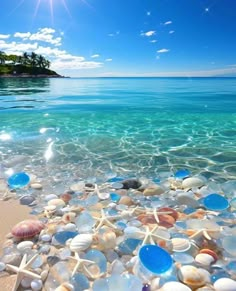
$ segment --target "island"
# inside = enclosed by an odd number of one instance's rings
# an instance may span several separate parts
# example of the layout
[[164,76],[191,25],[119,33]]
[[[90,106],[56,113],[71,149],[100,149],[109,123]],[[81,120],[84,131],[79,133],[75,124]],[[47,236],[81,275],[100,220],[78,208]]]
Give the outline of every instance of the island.
[[64,77],[54,71],[49,69],[51,62],[44,57],[33,52],[31,53],[24,52],[22,55],[8,54],[0,50],[0,77],[24,77],[35,78],[33,77],[40,78],[60,78]]

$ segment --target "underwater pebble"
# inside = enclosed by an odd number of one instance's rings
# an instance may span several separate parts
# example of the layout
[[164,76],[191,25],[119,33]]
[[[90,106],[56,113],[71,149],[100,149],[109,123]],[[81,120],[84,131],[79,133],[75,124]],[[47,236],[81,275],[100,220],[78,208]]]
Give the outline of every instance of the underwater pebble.
[[233,280],[229,278],[221,278],[216,281],[215,282],[213,286],[214,286],[215,290],[216,291],[235,291],[236,289],[236,281]]
[[204,181],[197,177],[189,177],[191,178],[187,178],[183,180],[182,184],[182,188],[186,189],[190,189],[195,187],[198,188],[202,187],[205,184]]
[[32,183],[30,184],[31,188],[32,188],[36,190],[40,190],[44,187],[39,183]]
[[6,266],[6,264],[2,262],[0,262],[0,272],[5,270]]
[[24,241],[22,242],[17,245],[17,249],[21,252],[25,252],[25,251],[30,249],[32,248],[34,243],[31,241]]
[[30,285],[33,291],[38,291],[42,289],[43,285],[43,284],[42,280],[33,280]]
[[187,286],[179,282],[168,282],[164,284],[160,290],[161,291],[191,291],[191,289]]
[[163,188],[157,185],[158,186],[156,186],[152,188],[146,188],[143,193],[144,196],[151,196],[163,194],[165,191]]

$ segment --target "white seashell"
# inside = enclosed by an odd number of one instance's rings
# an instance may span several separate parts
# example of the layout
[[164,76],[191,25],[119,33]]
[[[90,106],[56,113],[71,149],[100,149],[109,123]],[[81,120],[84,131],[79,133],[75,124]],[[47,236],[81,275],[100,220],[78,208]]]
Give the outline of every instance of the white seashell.
[[184,252],[190,249],[191,245],[190,241],[188,239],[182,238],[172,238],[171,240],[173,248],[173,251],[176,252]]
[[38,190],[40,190],[44,187],[39,183],[33,183],[29,186],[31,186],[31,188]]
[[67,212],[69,213],[65,213],[62,217],[62,221],[67,224],[67,223],[74,222],[76,215],[74,212]]
[[209,266],[216,260],[210,255],[205,253],[201,253],[199,254],[195,257],[195,261],[200,264],[207,266]]
[[182,188],[186,189],[190,189],[195,187],[199,188],[203,186],[204,185],[204,181],[201,179],[197,177],[189,177],[191,178],[187,178],[183,180],[182,184]]
[[217,280],[216,280],[214,284],[214,287],[216,291],[235,291],[236,289],[236,281],[233,280],[229,278],[221,278]]
[[196,288],[205,285],[205,283],[209,281],[209,277],[208,272],[202,269],[200,269],[190,265],[185,265],[181,267],[178,272],[178,276],[180,280],[182,282],[190,287]]
[[45,206],[44,209],[45,211],[52,212],[56,210],[56,206],[54,205],[47,205],[49,206]]
[[154,186],[156,187],[150,187],[145,189],[143,193],[144,196],[149,196],[160,195],[164,193],[166,191],[163,188],[158,185]]
[[70,243],[70,249],[75,252],[85,250],[91,245],[93,240],[93,236],[90,234],[79,234],[72,239]]
[[174,282],[168,282],[163,285],[161,289],[158,290],[163,291],[172,291],[170,290],[177,291],[191,291],[191,289],[187,286],[179,282],[178,282],[172,281]]
[[77,192],[78,191],[82,191],[84,189],[85,185],[85,183],[84,182],[81,182],[74,184],[70,186],[70,189],[73,191]]
[[58,199],[58,196],[54,194],[49,194],[45,196],[44,199],[45,201],[49,201],[53,199]]
[[51,205],[56,206],[56,209],[59,209],[64,207],[65,206],[65,202],[61,199],[53,199],[49,201],[48,202],[48,206],[53,206]]
[[17,248],[20,252],[24,252],[28,249],[32,249],[33,246],[33,242],[31,241],[24,241],[20,242],[17,246]]

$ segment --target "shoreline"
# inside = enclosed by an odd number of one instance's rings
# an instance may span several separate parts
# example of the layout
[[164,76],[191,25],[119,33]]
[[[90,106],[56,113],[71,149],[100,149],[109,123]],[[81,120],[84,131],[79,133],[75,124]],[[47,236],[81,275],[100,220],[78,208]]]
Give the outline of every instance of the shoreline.
[[69,77],[58,75],[47,75],[43,74],[35,75],[27,75],[29,74],[17,75],[7,74],[5,75],[0,75],[0,79],[3,78],[69,78]]

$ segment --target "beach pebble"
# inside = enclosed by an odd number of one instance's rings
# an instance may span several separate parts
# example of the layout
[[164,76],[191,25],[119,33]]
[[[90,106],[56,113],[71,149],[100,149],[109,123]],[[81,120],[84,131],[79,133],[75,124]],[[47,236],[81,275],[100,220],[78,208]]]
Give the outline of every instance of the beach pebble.
[[45,196],[44,199],[44,200],[48,202],[49,201],[53,199],[58,199],[58,196],[54,194],[49,194]]
[[191,291],[191,289],[187,286],[179,282],[178,282],[172,281],[174,282],[168,282],[163,285],[161,289],[159,289],[157,290],[164,291]]
[[52,236],[49,234],[44,234],[40,237],[43,242],[47,242],[51,241]]
[[53,199],[49,201],[48,202],[48,206],[55,206],[57,210],[58,209],[63,208],[65,206],[65,202],[61,199]]
[[4,271],[6,267],[6,264],[2,262],[0,262],[0,272]]
[[209,277],[205,270],[189,265],[185,265],[180,268],[178,272],[178,276],[181,282],[182,282],[192,288],[196,288],[205,285],[205,283],[209,281]]
[[199,254],[195,257],[195,261],[200,264],[205,266],[209,266],[210,265],[215,261],[213,257],[210,255],[205,253],[201,253]]
[[77,192],[82,191],[84,189],[85,185],[85,183],[84,182],[81,182],[74,184],[70,186],[70,190]]
[[158,186],[147,188],[145,189],[143,193],[144,196],[149,196],[160,195],[164,193],[166,191],[163,188],[157,185]]
[[122,185],[123,183],[123,189],[131,189],[129,188],[135,189],[139,189],[137,188],[141,187],[142,184],[140,183],[141,182],[135,179],[128,179],[121,182]]
[[17,249],[21,252],[25,252],[27,250],[32,249],[33,245],[33,242],[31,241],[22,241],[24,242],[20,242],[17,246]]
[[134,203],[131,197],[127,196],[122,196],[120,200],[119,199],[119,204],[121,204],[129,206],[133,205]]
[[24,277],[21,281],[21,286],[24,288],[29,288],[31,284],[32,279],[27,277]]
[[236,281],[233,280],[229,278],[221,278],[216,281],[215,282],[213,286],[214,286],[215,290],[216,291],[235,291],[236,289]]
[[183,180],[182,184],[182,188],[187,189],[196,188],[194,187],[198,188],[202,187],[205,184],[203,180],[197,177],[189,177],[191,178],[187,178]]
[[42,289],[43,285],[43,284],[42,280],[36,279],[32,281],[30,285],[33,291],[38,291]]
[[44,187],[39,183],[33,183],[29,186],[32,186],[30,187],[36,190],[40,190]]

